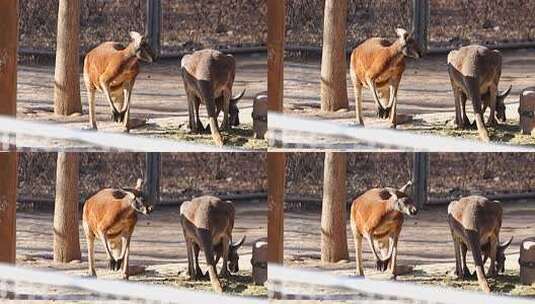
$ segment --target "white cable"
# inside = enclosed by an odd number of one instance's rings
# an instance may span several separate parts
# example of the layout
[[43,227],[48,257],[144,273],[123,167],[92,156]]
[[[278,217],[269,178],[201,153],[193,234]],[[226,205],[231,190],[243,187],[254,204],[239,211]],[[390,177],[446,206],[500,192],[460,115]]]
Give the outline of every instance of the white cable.
[[34,136],[46,138],[68,140],[89,143],[99,147],[97,150],[102,150],[102,147],[121,150],[143,152],[223,152],[238,151],[237,149],[221,148],[214,146],[202,144],[196,144],[180,142],[162,139],[157,139],[140,136],[103,132],[88,131],[77,129],[64,127],[48,123],[39,123],[26,121],[4,116],[0,116],[0,132],[5,133],[12,133],[16,135],[21,135]]
[[268,301],[253,298],[241,297],[234,297],[184,289],[158,286],[121,281],[81,278],[50,271],[38,271],[25,269],[4,264],[0,264],[0,281],[23,282],[33,284],[40,284],[50,286],[76,288],[101,294],[151,301],[157,301],[169,303],[183,303],[187,304],[196,303],[217,303],[222,304],[231,303],[246,304],[251,303],[255,304],[268,303]]
[[277,282],[277,284],[270,284],[270,288],[279,285],[284,285],[285,282],[292,283],[307,284],[313,288],[324,287],[340,288],[357,291],[367,294],[403,299],[408,299],[433,303],[455,304],[464,303],[507,304],[526,304],[533,303],[533,301],[516,297],[509,297],[480,294],[473,292],[461,291],[450,288],[433,287],[418,285],[411,283],[394,282],[373,280],[362,278],[353,278],[333,275],[325,272],[305,270],[300,270],[284,267],[274,264],[268,264],[268,277],[270,282]]
[[533,148],[479,142],[470,140],[431,135],[417,134],[406,131],[391,130],[350,126],[324,121],[299,118],[290,115],[286,115],[275,112],[268,112],[268,123],[271,133],[275,130],[309,133],[313,135],[328,135],[338,137],[344,137],[356,139],[363,142],[364,147],[368,143],[374,145],[378,145],[403,150],[429,152],[522,152],[535,151]]

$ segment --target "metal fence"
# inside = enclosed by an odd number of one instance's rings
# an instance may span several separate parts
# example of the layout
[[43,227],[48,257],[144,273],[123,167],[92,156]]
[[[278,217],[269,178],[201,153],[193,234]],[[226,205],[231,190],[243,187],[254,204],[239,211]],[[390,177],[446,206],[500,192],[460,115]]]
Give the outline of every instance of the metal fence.
[[[412,188],[413,196],[424,196],[423,203],[433,204],[446,203],[461,196],[472,194],[481,194],[502,199],[535,198],[533,190],[535,186],[535,171],[529,169],[535,160],[535,154],[528,153],[381,153],[347,153],[347,198],[349,202],[370,188],[387,186],[400,187],[412,178],[417,178]],[[319,204],[322,198],[324,159],[324,153],[289,153],[287,163],[287,202],[294,204],[298,207],[306,207],[307,203]],[[418,186],[421,182],[425,187]]]
[[[264,0],[206,0],[200,1],[178,0],[82,0],[81,5],[81,48],[83,53],[104,41],[113,40],[123,42],[128,42],[128,32],[132,30],[149,33],[154,46],[158,48],[164,57],[176,57],[186,52],[207,47],[222,49],[233,52],[256,52],[265,50],[264,46],[267,35],[266,4]],[[422,46],[427,46],[428,52],[444,52],[450,49],[473,43],[484,44],[500,48],[535,47],[535,20],[531,17],[535,12],[535,1],[531,0],[398,0],[348,0],[347,41],[348,51],[369,37],[380,37],[395,38],[394,28],[401,27],[414,30]],[[43,1],[37,0],[20,0],[20,46],[22,54],[53,54],[55,46],[58,0]],[[322,40],[324,0],[286,0],[287,17],[286,44],[288,50],[320,51]]]
[[[82,200],[104,187],[130,187],[134,185],[138,177],[144,176],[149,197],[156,195],[152,200],[170,204],[199,195],[209,193],[217,193],[221,195],[234,196],[238,198],[265,198],[266,185],[265,158],[265,153],[107,153],[80,153],[80,173],[79,177],[80,195]],[[52,205],[55,194],[56,166],[56,153],[20,153],[18,163],[19,181],[18,202],[33,203],[35,207]]]
[[[397,1],[385,0],[348,0],[347,35],[347,45],[348,51],[370,37],[378,37],[395,38],[395,27],[402,27],[414,31],[421,45],[431,53],[442,52],[465,45],[476,43],[499,48],[519,48],[535,46],[535,22],[531,16],[535,11],[535,1],[531,0],[512,1],[508,0],[404,0]],[[287,0],[287,47],[291,50],[321,51],[324,0]]]

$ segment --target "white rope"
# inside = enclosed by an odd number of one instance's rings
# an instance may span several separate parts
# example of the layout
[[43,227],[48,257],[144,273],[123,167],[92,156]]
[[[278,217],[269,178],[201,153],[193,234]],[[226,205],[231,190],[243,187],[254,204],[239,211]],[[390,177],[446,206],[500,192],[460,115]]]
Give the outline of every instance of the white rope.
[[268,267],[268,277],[270,282],[276,282],[276,284],[270,284],[270,289],[279,286],[283,287],[285,283],[291,283],[306,284],[312,288],[324,287],[339,288],[356,291],[367,294],[400,299],[406,299],[431,303],[457,304],[462,303],[508,304],[524,304],[533,303],[533,301],[517,297],[510,297],[480,294],[479,293],[455,290],[450,288],[432,287],[400,282],[371,280],[363,278],[354,278],[339,276],[318,271],[300,270],[283,267],[271,263]]
[[[223,152],[236,151],[235,149],[223,148],[219,148],[215,146],[180,142],[163,139],[157,139],[140,136],[103,132],[88,131],[77,129],[64,127],[48,123],[40,123],[18,120],[11,117],[0,116],[0,132],[53,139],[60,139],[87,143],[97,146],[96,150],[102,150],[102,147],[118,150],[145,152]],[[17,148],[23,148],[23,145]]]
[[[81,278],[49,271],[38,271],[25,269],[4,264],[0,264],[0,281],[13,282],[22,282],[26,283],[69,288],[76,288],[93,292],[97,294],[104,294],[108,296],[121,297],[157,302],[158,301],[168,303],[183,303],[187,304],[196,303],[218,303],[222,304],[231,303],[241,303],[245,304],[250,303],[267,303],[267,300],[262,300],[253,298],[239,297],[234,297],[184,289],[158,286],[121,281]],[[94,293],[90,298],[94,299]]]
[[294,116],[281,114],[276,112],[269,112],[268,117],[268,124],[272,135],[274,131],[291,132],[297,132],[308,133],[314,135],[327,135],[337,137],[343,137],[355,139],[361,141],[363,146],[368,144],[393,148],[400,150],[431,152],[518,152],[535,151],[534,148],[521,147],[512,145],[505,145],[479,142],[470,140],[431,135],[417,134],[406,131],[391,130],[351,126],[318,120],[298,118]]

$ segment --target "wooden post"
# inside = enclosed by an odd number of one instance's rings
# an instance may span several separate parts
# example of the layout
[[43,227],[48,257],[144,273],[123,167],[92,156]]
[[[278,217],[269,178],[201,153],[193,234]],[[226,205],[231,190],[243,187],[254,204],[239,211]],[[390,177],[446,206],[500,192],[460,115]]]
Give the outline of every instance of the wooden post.
[[[284,0],[268,0],[266,22],[268,26],[267,48],[268,62],[268,108],[270,111],[283,112],[284,52],[286,5]],[[284,153],[267,153],[268,197],[268,261],[272,263],[282,263],[284,256],[283,248],[284,216],[285,173],[286,165]]]
[[428,30],[430,10],[429,1],[427,0],[412,0],[412,30],[415,38],[419,46],[421,51],[425,54],[428,48]]
[[414,190],[413,194],[413,198],[419,209],[424,208],[427,203],[428,195],[427,190],[428,168],[428,161],[429,163],[428,153],[424,152],[415,152],[413,158],[413,180],[414,184],[413,188]]
[[321,85],[320,89],[321,105],[321,110],[332,112],[344,108],[348,108],[348,101],[346,75],[346,51],[345,53],[346,40],[347,0],[325,0],[324,18],[322,60],[321,65]]
[[157,56],[159,56],[161,51],[161,19],[162,15],[161,4],[161,0],[148,0],[146,10],[147,8],[146,17],[146,33],[149,39],[149,42],[151,47]]
[[80,4],[79,0],[60,0],[59,3],[57,33],[56,60],[55,64],[54,103],[54,113],[57,115],[67,116],[76,113],[82,113],[80,93],[79,53],[80,43]]
[[67,263],[76,260],[80,260],[81,256],[79,236],[79,206],[80,202],[79,183],[79,157],[77,153],[71,153],[59,152],[57,158],[56,191],[54,210],[54,219],[53,228],[54,238],[53,242],[54,254],[54,262]]
[[347,167],[346,154],[337,152],[326,152],[324,163],[324,176],[323,197],[321,219],[321,261],[324,263],[335,263],[349,258],[348,251],[346,229],[347,208],[346,199],[347,186],[346,183],[346,169]]
[[[0,1],[0,44],[0,115],[16,116],[17,65],[18,37],[18,0]],[[1,242],[0,249],[0,262],[5,263],[15,263],[16,257],[16,205],[17,183],[17,155],[14,151],[7,153],[0,153],[0,238]]]
[[156,205],[159,203],[160,193],[160,182],[161,160],[161,153],[151,152],[146,154],[145,180],[145,199],[147,199],[149,203]]

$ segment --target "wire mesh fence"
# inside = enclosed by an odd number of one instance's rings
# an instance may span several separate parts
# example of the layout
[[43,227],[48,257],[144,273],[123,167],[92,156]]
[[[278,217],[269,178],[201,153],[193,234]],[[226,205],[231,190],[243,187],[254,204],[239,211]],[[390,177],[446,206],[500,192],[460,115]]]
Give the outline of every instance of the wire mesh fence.
[[[535,160],[535,156],[531,153],[429,153],[429,167],[427,181],[428,195],[431,203],[438,201],[447,201],[470,194],[499,195],[515,193],[529,193],[535,186],[535,173],[528,169],[530,164]],[[411,179],[413,167],[413,153],[364,153],[347,153],[347,199],[351,200],[370,188],[387,186],[400,187]],[[287,168],[287,192],[290,199],[299,202],[307,199],[320,201],[322,197],[324,158],[324,153],[288,153]],[[297,206],[303,207],[307,204],[303,203]]]
[[535,11],[535,1],[529,0],[512,1],[502,0],[477,0],[473,1],[465,0],[430,0],[430,4],[429,45],[433,48],[451,48],[474,43],[494,45],[502,45],[507,43],[534,42],[535,23],[531,17]]
[[[128,31],[144,32],[146,21],[146,0],[117,1],[103,0],[82,0],[80,4],[80,43],[82,52],[87,51],[104,41],[129,42]],[[19,32],[19,44],[21,49],[30,52],[54,52],[56,45],[57,13],[59,0],[42,1],[38,0],[21,0],[19,6],[20,27]]]
[[[233,0],[211,1],[163,0],[161,4],[161,36],[162,54],[178,54],[204,48],[239,48],[263,45],[267,34],[267,26],[265,20],[266,6],[263,0]],[[103,41],[115,41],[125,43],[129,41],[128,31],[137,31],[143,33],[147,30],[148,12],[147,4],[149,0],[120,1],[116,0],[85,0],[80,2],[80,28],[81,52],[85,53]],[[20,49],[26,54],[50,54],[55,51],[57,22],[58,0],[45,1],[33,0],[20,0]]]
[[[374,36],[391,37],[395,36],[394,28],[398,27],[409,28],[411,21],[411,0],[405,0],[398,1],[382,0],[374,1],[370,0],[348,0],[347,35],[347,46],[351,47],[356,45],[367,38]],[[322,39],[324,4],[325,0],[290,0],[286,2],[287,4],[287,45],[313,46],[317,47],[321,46]]]

